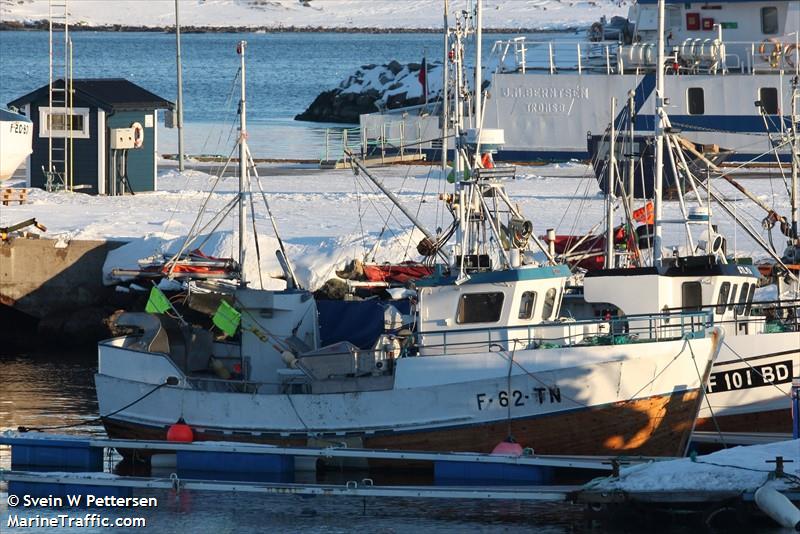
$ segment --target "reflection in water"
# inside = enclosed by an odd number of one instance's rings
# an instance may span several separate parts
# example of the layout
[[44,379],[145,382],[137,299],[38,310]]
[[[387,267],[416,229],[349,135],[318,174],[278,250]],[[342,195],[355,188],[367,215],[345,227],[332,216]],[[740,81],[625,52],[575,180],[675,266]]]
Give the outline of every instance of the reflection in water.
[[[98,417],[93,378],[96,367],[96,357],[93,352],[84,350],[79,352],[66,352],[55,354],[0,354],[0,431],[15,430],[20,426],[33,427],[46,427],[68,425],[91,421]],[[98,423],[58,431],[63,433],[103,435],[103,429]]]

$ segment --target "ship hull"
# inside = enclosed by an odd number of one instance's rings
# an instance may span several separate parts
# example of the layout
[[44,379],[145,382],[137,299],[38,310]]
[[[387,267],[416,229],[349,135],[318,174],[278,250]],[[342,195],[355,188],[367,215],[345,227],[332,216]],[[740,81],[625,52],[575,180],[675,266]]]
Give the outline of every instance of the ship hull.
[[33,125],[26,117],[4,110],[0,110],[0,181],[9,179],[31,153]]
[[[719,334],[703,338],[639,344],[523,350],[515,352],[512,363],[498,352],[402,358],[397,360],[393,384],[384,390],[297,394],[235,392],[236,383],[227,384],[228,392],[193,389],[165,354],[139,352],[101,343],[99,371],[95,379],[101,414],[114,414],[104,420],[111,437],[164,439],[168,427],[182,417],[194,429],[199,440],[250,441],[299,445],[346,443],[350,446],[426,450],[488,452],[511,433],[517,441],[541,454],[632,454],[673,456],[684,452],[702,397],[700,391],[704,373],[719,350]],[[160,386],[168,376],[178,376],[181,386]]]
[[[680,456],[684,453],[700,398],[699,392],[695,390],[655,396],[635,401],[522,419],[512,419],[511,424],[505,421],[404,432],[387,431],[368,434],[356,432],[345,433],[335,437],[313,436],[303,433],[285,436],[267,431],[235,431],[228,429],[194,428],[195,441],[230,441],[269,444],[280,446],[329,446],[339,444],[360,448],[448,452],[452,451],[488,453],[509,435],[509,430],[516,441],[540,454],[581,455],[607,455],[630,454],[650,456]],[[104,424],[107,434],[114,439],[165,440],[169,425],[148,425],[106,417]]]

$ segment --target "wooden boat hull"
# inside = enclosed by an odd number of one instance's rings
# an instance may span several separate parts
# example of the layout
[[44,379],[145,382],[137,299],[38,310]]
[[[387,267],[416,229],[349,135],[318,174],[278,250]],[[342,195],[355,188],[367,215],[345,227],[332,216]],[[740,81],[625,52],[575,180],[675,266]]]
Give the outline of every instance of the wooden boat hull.
[[[95,379],[101,413],[115,414],[104,421],[111,437],[164,439],[168,427],[182,417],[195,430],[198,440],[243,440],[285,444],[344,443],[348,446],[423,450],[489,452],[511,433],[520,444],[543,454],[626,454],[671,456],[683,453],[699,408],[701,383],[719,349],[721,335],[715,331],[710,337],[653,343],[518,350],[512,362],[498,352],[450,354],[401,358],[394,362],[394,377],[382,388],[340,392],[276,393],[237,390],[237,383],[219,383],[216,390],[198,389],[192,379],[180,378],[181,373],[166,354],[141,352],[101,343],[99,371]],[[168,376],[179,377],[176,385],[162,385]],[[317,387],[330,389],[332,385],[323,380]]]
[[[540,454],[581,455],[622,455],[679,456],[684,454],[697,410],[702,397],[696,390],[651,397],[630,402],[543,416],[482,424],[441,428],[433,430],[412,432],[350,433],[334,436],[298,434],[283,436],[264,431],[236,431],[194,428],[196,441],[230,441],[260,443],[284,446],[326,446],[345,443],[351,447],[382,449],[438,451],[443,452],[455,451],[488,453],[511,432],[516,441]],[[122,439],[165,440],[168,426],[149,426],[106,417],[103,422],[110,438]]]

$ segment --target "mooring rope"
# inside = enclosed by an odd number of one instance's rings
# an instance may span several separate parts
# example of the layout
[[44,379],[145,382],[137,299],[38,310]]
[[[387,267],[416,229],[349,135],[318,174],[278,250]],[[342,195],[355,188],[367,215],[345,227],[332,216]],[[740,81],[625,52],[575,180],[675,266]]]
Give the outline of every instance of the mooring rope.
[[157,385],[145,394],[126,405],[108,414],[99,416],[99,417],[73,424],[41,427],[34,427],[18,426],[18,432],[41,431],[59,429],[74,428],[102,422],[104,418],[112,417],[113,416],[140,402],[163,387],[169,385],[177,385],[177,382],[168,379],[164,382]]

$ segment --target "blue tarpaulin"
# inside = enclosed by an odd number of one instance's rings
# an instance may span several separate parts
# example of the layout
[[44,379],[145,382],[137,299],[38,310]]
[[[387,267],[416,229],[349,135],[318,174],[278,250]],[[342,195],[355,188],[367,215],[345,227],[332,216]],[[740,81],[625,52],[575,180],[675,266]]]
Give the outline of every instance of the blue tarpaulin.
[[342,341],[347,341],[363,349],[371,348],[384,331],[384,313],[387,306],[393,306],[403,314],[409,314],[410,304],[409,300],[382,301],[378,299],[370,299],[360,301],[318,300],[317,305],[319,316],[321,346],[325,346]]

